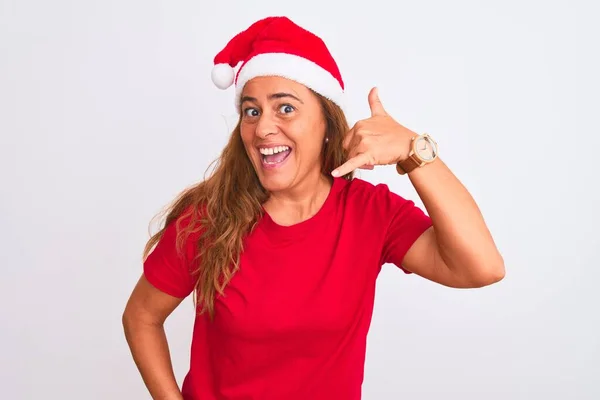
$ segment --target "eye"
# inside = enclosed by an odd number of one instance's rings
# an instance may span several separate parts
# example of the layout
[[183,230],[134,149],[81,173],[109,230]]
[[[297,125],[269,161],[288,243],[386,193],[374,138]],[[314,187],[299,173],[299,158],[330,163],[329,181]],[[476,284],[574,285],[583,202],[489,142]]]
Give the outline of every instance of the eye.
[[244,111],[245,116],[250,117],[254,117],[258,116],[259,113],[257,109],[255,108],[246,108]]
[[296,109],[294,107],[288,104],[283,104],[285,105],[280,106],[280,112],[284,113],[282,114],[287,114],[292,112]]

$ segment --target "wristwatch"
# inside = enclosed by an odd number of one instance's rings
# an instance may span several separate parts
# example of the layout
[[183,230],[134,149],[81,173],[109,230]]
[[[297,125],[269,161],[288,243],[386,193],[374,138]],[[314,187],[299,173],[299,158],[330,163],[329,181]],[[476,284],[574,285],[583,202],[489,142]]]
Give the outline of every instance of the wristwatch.
[[411,150],[407,158],[397,163],[396,168],[397,172],[402,175],[409,173],[418,167],[421,167],[434,161],[438,155],[438,144],[427,134],[420,135],[415,135],[411,140]]

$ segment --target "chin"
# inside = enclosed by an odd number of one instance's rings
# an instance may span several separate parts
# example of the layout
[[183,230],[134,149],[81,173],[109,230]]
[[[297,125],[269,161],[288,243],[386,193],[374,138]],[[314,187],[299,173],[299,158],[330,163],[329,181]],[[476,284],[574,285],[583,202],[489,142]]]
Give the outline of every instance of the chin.
[[262,186],[269,192],[276,192],[281,191],[287,189],[292,186],[295,177],[288,174],[269,174],[270,176],[264,174],[259,171],[258,176]]

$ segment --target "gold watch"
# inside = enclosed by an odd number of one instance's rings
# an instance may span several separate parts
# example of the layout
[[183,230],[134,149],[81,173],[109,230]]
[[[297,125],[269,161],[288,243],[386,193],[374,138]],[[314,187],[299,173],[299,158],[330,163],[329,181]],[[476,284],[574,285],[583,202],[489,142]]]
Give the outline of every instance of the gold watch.
[[411,149],[407,158],[397,163],[396,168],[397,172],[402,175],[409,173],[418,167],[421,167],[434,161],[438,155],[438,144],[427,134],[415,135],[411,140]]

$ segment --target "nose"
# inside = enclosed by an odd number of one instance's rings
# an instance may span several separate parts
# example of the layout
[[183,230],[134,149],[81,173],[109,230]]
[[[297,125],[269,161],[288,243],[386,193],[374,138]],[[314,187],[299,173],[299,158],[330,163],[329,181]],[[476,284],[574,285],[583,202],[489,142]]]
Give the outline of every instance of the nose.
[[267,113],[263,113],[260,117],[258,122],[257,122],[255,134],[260,138],[263,139],[270,135],[276,135],[279,131],[278,127],[275,120],[273,116],[271,116]]

